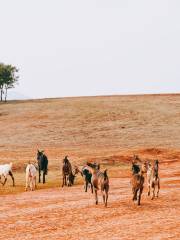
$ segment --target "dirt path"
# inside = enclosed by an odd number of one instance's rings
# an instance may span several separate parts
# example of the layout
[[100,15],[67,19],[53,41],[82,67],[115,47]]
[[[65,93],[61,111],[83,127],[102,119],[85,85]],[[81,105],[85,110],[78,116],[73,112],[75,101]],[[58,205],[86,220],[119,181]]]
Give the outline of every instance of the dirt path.
[[175,176],[171,178],[165,177],[162,181],[162,188],[160,192],[160,198],[152,201],[147,196],[147,189],[144,190],[142,201],[142,205],[139,207],[132,203],[131,198],[131,190],[128,178],[111,179],[111,186],[109,200],[109,205],[106,209],[102,204],[102,199],[99,195],[100,204],[95,206],[93,197],[90,192],[86,194],[83,190],[83,186],[75,186],[71,188],[41,190],[33,192],[27,192],[16,195],[0,196],[0,239],[16,239],[20,240],[29,239],[75,239],[73,240],[82,239],[114,239],[144,239],[148,240],[153,239],[180,239],[180,186],[179,179]]

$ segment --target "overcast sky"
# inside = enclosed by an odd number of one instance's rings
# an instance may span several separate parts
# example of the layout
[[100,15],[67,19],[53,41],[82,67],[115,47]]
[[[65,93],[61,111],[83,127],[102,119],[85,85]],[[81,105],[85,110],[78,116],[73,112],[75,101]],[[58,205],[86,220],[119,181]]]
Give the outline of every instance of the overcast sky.
[[0,0],[0,62],[16,65],[20,70],[20,83],[16,90],[20,93],[33,98],[52,97],[93,95],[147,93],[180,92],[180,0],[174,0],[90,0]]

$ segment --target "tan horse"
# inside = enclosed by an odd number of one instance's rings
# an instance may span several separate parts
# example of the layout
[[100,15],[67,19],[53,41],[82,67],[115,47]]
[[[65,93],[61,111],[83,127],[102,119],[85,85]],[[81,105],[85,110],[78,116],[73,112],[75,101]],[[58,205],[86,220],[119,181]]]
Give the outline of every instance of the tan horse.
[[[152,165],[149,161],[148,165],[147,174],[148,191],[148,196],[151,196],[152,201],[155,197],[155,191],[157,187],[157,189],[156,196],[158,197],[160,186],[160,180],[158,172],[159,168],[159,164],[158,160],[155,160],[153,166]],[[152,197],[151,194],[151,190],[152,192]]]

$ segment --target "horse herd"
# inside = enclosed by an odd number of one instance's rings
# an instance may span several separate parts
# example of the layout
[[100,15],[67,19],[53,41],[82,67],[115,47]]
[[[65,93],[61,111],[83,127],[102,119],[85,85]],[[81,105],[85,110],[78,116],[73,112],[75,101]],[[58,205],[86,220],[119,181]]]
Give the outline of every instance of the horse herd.
[[[91,188],[91,193],[95,195],[95,203],[98,204],[98,191],[100,189],[103,200],[105,206],[107,206],[109,187],[109,178],[107,173],[107,169],[102,172],[100,168],[100,164],[87,162],[86,165],[81,168],[77,167],[79,166],[72,167],[67,155],[63,160],[62,173],[62,187],[67,186],[71,186],[74,184],[74,180],[77,174],[80,173],[84,180],[84,184],[85,192],[87,192],[88,186]],[[132,201],[136,201],[139,206],[141,201],[141,196],[143,191],[145,179],[145,174],[147,175],[148,195],[153,199],[158,196],[160,187],[159,168],[159,164],[158,160],[154,160],[153,164],[149,161],[142,162],[138,156],[134,155],[132,162],[132,172],[131,181],[133,197]],[[36,175],[38,169],[39,177],[39,184],[41,181],[41,171],[43,174],[43,184],[46,182],[45,177],[48,172],[48,159],[44,152],[37,150],[37,164],[28,163],[26,167],[26,185],[25,190],[27,191],[29,187],[31,191],[35,190],[36,186]],[[14,177],[12,171],[12,163],[8,164],[0,165],[0,183],[4,186],[7,180],[7,176],[10,175],[13,182],[13,187],[15,184]],[[4,177],[4,182],[2,182],[2,177]]]

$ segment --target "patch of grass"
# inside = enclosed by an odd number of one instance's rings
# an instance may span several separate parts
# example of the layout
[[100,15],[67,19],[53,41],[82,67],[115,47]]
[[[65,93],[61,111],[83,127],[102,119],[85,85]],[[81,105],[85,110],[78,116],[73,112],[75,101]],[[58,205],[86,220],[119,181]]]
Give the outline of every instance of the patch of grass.
[[[0,185],[0,195],[4,195],[21,193],[25,191],[25,172],[19,171],[15,171],[14,173],[15,183],[15,187],[12,186],[12,181],[10,176],[8,176],[8,179],[5,186]],[[60,170],[54,169],[50,171],[48,171],[48,175],[46,177],[46,182],[45,184],[41,183],[38,183],[38,173],[37,176],[37,190],[41,189],[45,189],[61,187],[62,185],[62,176]],[[125,173],[126,175],[128,168],[129,170],[129,165],[123,163],[111,164],[107,164],[109,163],[105,164],[102,164],[101,167],[102,171],[107,168],[108,170],[108,174],[109,178],[116,178],[123,177]],[[83,179],[80,174],[77,174],[75,180],[75,185],[83,185]],[[41,178],[42,180],[42,175]]]

